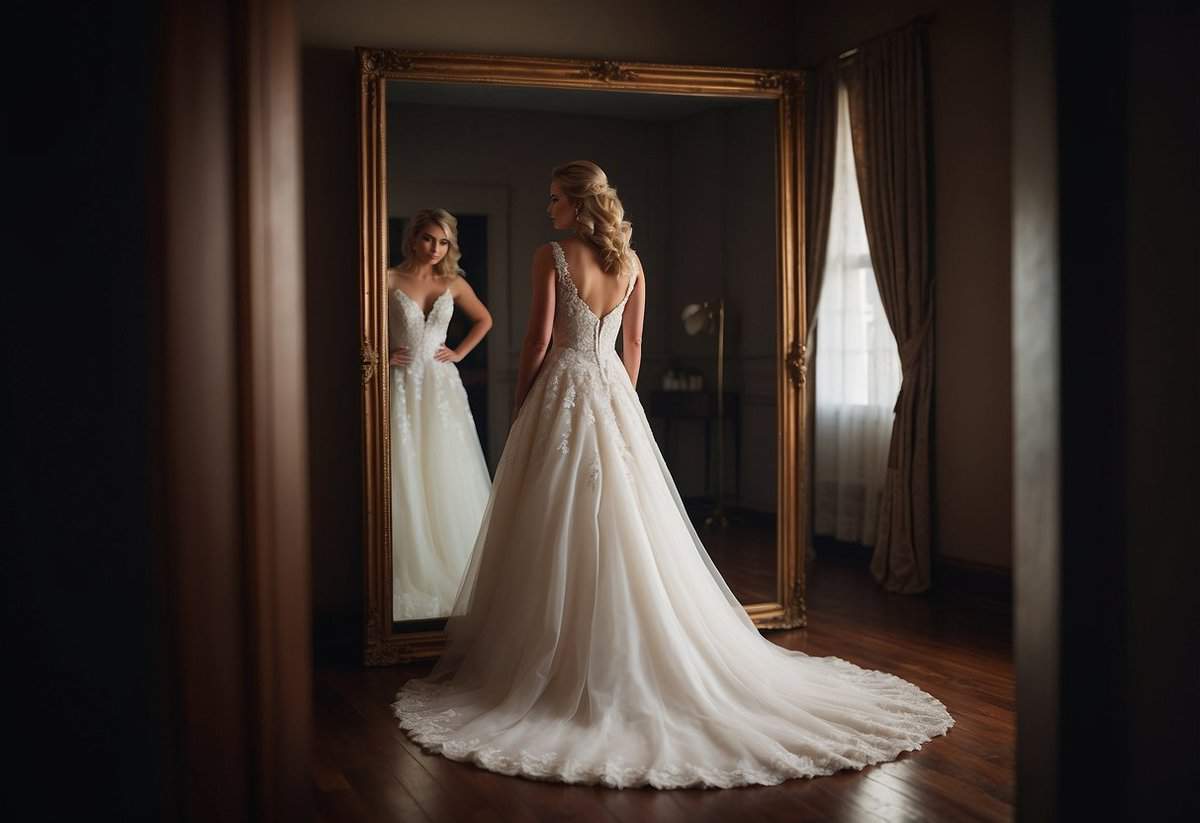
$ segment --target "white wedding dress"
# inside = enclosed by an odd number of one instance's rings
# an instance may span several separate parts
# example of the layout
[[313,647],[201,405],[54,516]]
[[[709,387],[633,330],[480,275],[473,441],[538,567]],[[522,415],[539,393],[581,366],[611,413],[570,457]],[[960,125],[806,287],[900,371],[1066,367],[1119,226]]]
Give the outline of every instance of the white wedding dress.
[[389,348],[407,346],[414,360],[407,366],[391,366],[391,495],[393,620],[442,617],[449,616],[466,569],[491,488],[490,477],[460,376],[454,363],[435,361],[433,355],[444,342],[454,308],[453,297],[446,290],[434,302],[428,315],[401,289],[394,289],[389,298]]
[[627,297],[601,319],[580,299],[560,247],[554,243],[557,277],[553,343],[509,435],[464,585],[448,625],[447,650],[428,677],[404,683],[392,708],[403,729],[426,750],[506,774],[571,783],[667,788],[769,785],[890,760],[945,732],[955,723],[941,702],[897,676],[780,648],[761,636],[712,564],[686,514],[636,394],[614,347]]

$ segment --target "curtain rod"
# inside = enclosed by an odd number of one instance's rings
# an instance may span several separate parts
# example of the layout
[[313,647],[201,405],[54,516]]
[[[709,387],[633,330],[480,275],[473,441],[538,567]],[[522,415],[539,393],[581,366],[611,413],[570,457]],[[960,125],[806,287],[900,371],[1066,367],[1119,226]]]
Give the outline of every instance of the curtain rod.
[[[936,14],[934,11],[929,13],[918,15],[908,22],[901,26],[865,41],[865,43],[869,43],[894,32],[899,31],[911,25],[920,24],[928,25],[934,22]],[[860,47],[853,47],[838,54],[838,61],[846,60],[852,57],[858,53]]]

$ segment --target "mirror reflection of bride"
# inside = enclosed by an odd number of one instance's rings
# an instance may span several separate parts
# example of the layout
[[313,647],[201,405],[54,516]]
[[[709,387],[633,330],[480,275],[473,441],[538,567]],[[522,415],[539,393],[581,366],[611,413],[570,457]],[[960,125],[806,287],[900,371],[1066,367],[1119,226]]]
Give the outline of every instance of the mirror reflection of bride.
[[[444,209],[425,209],[412,216],[402,241],[402,262],[387,271],[390,388],[393,620],[440,617],[450,614],[490,491],[490,477],[462,382],[456,365],[482,340],[492,326],[492,318],[460,270],[456,218]],[[454,349],[445,345],[448,325],[456,306],[473,321],[465,338]]]

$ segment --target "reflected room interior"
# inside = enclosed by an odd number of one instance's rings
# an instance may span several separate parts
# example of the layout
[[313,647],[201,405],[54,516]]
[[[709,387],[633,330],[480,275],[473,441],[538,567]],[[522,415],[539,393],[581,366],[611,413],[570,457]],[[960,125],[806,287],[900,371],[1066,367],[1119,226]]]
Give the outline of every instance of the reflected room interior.
[[[491,311],[495,326],[459,366],[489,467],[494,471],[507,434],[518,360],[530,305],[529,265],[533,249],[555,236],[545,212],[549,172],[554,164],[584,155],[597,161],[617,184],[649,286],[638,391],[663,455],[710,555],[740,601],[747,604],[773,601],[777,588],[777,508],[776,297],[778,271],[776,135],[777,103],[767,100],[389,80],[386,93],[386,176],[389,266],[398,262],[397,249],[406,217],[423,208],[445,208],[459,219],[460,268]],[[398,631],[438,629],[443,613],[396,621]],[[465,331],[464,323],[452,321],[447,343],[452,347]],[[396,544],[393,552],[421,552],[423,547]]]

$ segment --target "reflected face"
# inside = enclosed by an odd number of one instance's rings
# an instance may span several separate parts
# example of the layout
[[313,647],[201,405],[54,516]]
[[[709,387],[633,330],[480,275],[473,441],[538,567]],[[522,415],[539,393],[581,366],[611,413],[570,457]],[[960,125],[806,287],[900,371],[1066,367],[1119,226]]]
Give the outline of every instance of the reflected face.
[[444,230],[436,224],[427,224],[417,231],[412,243],[412,254],[420,263],[434,265],[440,261],[448,253],[450,245],[449,240]]
[[555,229],[562,230],[570,229],[574,224],[576,215],[574,205],[564,193],[558,181],[553,179],[550,186],[550,199],[547,209],[547,213],[551,220]]

